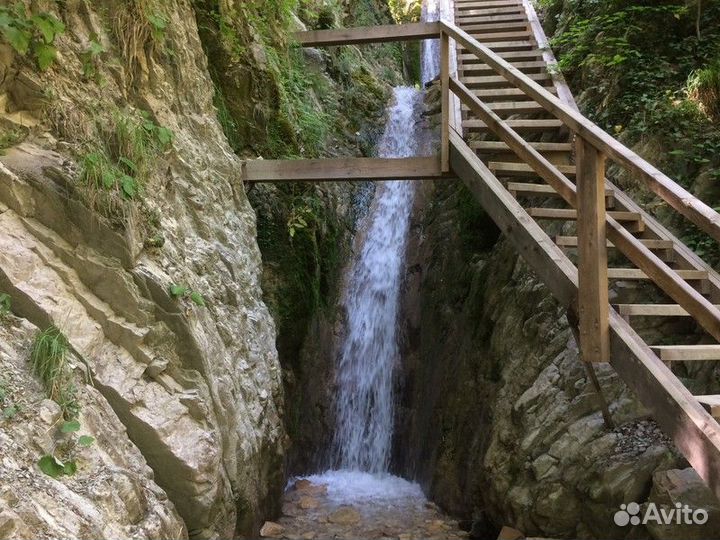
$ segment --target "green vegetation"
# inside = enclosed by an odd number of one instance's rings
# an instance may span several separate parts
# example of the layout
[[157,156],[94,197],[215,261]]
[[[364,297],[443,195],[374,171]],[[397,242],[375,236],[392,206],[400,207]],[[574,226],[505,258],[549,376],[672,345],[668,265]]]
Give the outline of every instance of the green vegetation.
[[306,326],[316,312],[333,304],[337,290],[337,281],[341,265],[342,243],[344,228],[324,194],[311,184],[288,184],[279,186],[272,197],[251,194],[251,200],[258,210],[258,242],[265,261],[264,288],[266,292],[266,300],[279,326],[278,347],[283,357],[289,361],[296,359],[307,330]]
[[194,291],[187,286],[183,285],[172,284],[169,288],[169,292],[172,297],[178,299],[185,298],[189,298],[192,302],[198,306],[202,307],[206,307],[206,303],[203,296],[198,292]]
[[41,471],[53,478],[74,475],[77,470],[76,455],[77,447],[88,447],[94,443],[94,438],[86,435],[76,437],[81,428],[78,418],[80,411],[80,404],[77,398],[77,389],[73,381],[72,373],[66,363],[70,348],[68,340],[56,326],[52,325],[37,335],[31,353],[31,361],[34,374],[40,378],[48,397],[60,405],[62,412],[62,421],[57,428],[59,440],[52,452],[41,457],[37,463]]
[[81,430],[81,423],[76,419],[63,421],[58,430],[61,438],[61,443],[55,446],[52,453],[44,455],[37,462],[38,466],[42,472],[53,478],[57,478],[63,476],[73,476],[77,471],[77,466],[76,457],[77,447],[86,448],[91,446],[94,442],[94,437],[83,435],[76,438],[76,434]]
[[10,420],[16,416],[21,409],[21,406],[17,403],[13,402],[6,381],[0,377],[0,417],[5,420]]
[[99,41],[97,36],[93,36],[87,50],[81,54],[81,60],[83,64],[83,74],[86,79],[91,80],[95,80],[96,83],[100,84],[102,80],[99,69],[99,64],[100,56],[106,51]]
[[29,52],[33,57],[41,71],[49,68],[56,59],[57,51],[54,44],[57,37],[65,32],[65,25],[52,15],[47,13],[41,13],[33,15],[28,13],[23,2],[16,2],[11,6],[0,6],[0,35],[20,56],[26,56]]
[[11,312],[12,304],[12,300],[10,295],[6,293],[0,293],[0,318],[7,315]]
[[7,130],[3,130],[3,133],[0,133],[0,155],[3,155],[5,150],[14,146],[18,144],[24,140],[26,135],[22,130],[16,128],[12,128]]
[[48,397],[60,405],[64,418],[71,420],[76,418],[79,412],[79,403],[77,399],[77,389],[72,380],[72,374],[67,365],[67,358],[69,351],[69,342],[62,332],[55,326],[51,325],[45,330],[39,333],[36,338],[31,353],[31,360],[33,371],[40,379],[44,387]]
[[699,109],[711,120],[715,122],[720,121],[720,59],[709,66],[693,71],[688,79],[687,88],[687,94],[689,99],[697,104]]
[[413,22],[417,22],[420,20],[422,12],[422,0],[388,0],[389,8],[394,20],[400,23]]
[[142,195],[144,183],[156,165],[156,158],[169,147],[173,139],[172,130],[156,125],[146,112],[142,111],[138,114],[119,112],[114,114],[110,123],[106,125],[98,121],[97,129],[100,135],[100,143],[93,144],[82,158],[80,179],[88,191],[88,201],[92,207],[109,218],[124,218],[125,202],[136,199]]
[[[615,0],[607,2],[567,3],[560,0],[543,0],[549,24],[555,32],[552,44],[559,56],[559,66],[575,89],[583,88],[581,105],[586,113],[603,127],[631,146],[637,145],[647,159],[714,208],[720,206],[720,128],[718,124],[720,107],[720,4],[680,0],[644,1]],[[679,236],[710,263],[720,262],[717,245],[689,223],[675,216],[662,205],[653,204],[658,217],[676,231]]]

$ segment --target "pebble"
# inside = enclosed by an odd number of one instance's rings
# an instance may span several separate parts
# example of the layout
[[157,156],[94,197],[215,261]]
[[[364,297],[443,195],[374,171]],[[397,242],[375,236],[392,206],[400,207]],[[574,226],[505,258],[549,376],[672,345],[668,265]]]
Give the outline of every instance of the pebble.
[[372,540],[408,540],[421,539],[434,540],[467,539],[468,534],[458,528],[458,523],[447,516],[432,502],[418,504],[416,501],[359,505],[346,505],[338,506],[327,497],[327,485],[313,483],[304,479],[298,481],[286,492],[283,507],[283,516],[275,525],[282,527],[282,532],[273,529],[273,535],[268,537],[281,537],[286,539],[309,540],[331,538],[352,540],[358,538],[364,538]]

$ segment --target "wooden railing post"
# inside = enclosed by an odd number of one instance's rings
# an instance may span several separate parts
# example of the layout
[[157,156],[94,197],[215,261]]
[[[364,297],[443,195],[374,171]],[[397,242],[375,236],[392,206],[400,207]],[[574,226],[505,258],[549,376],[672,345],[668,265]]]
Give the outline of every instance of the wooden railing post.
[[440,74],[441,82],[441,104],[442,110],[441,133],[441,171],[444,173],[450,171],[449,162],[449,142],[450,120],[450,95],[449,90],[450,68],[450,44],[449,35],[445,32],[440,32],[441,64]]
[[609,310],[606,231],[605,180],[605,155],[581,137],[577,135],[576,142],[578,235],[579,277],[579,292],[578,303],[581,358],[587,362],[609,362]]

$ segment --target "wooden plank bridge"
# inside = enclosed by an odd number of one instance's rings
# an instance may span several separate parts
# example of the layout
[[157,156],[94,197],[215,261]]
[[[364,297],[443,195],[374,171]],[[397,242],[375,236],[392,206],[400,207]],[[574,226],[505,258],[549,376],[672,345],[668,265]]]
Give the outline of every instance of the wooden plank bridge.
[[[593,362],[610,362],[713,491],[720,499],[720,396],[694,396],[671,371],[672,362],[720,361],[720,275],[604,176],[607,159],[642,179],[649,190],[714,239],[720,242],[720,215],[582,115],[560,73],[530,0],[454,0],[454,23],[440,22],[303,32],[295,36],[303,46],[332,46],[406,40],[441,39],[442,130],[440,154],[433,158],[384,159],[356,158],[302,161],[246,161],[243,167],[245,181],[314,181],[458,178],[465,183],[491,217],[578,324],[581,355],[594,381]],[[646,343],[631,326],[635,317],[691,317],[705,333],[702,345],[654,345]],[[608,283],[613,280],[646,280],[656,285],[652,300],[665,299],[663,303],[609,305]],[[575,235],[551,237],[545,230],[552,221],[575,223]],[[625,266],[608,268],[608,251],[624,256]],[[461,119],[453,112],[461,107]]]

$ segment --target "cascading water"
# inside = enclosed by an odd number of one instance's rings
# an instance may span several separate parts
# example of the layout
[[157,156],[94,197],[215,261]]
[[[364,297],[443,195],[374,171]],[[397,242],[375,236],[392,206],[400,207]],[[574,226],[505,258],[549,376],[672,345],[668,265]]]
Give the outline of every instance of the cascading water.
[[[439,40],[424,40],[422,43],[421,72],[424,84],[428,82],[438,75],[440,71],[440,45]],[[422,7],[422,20],[426,22],[440,21],[440,20],[452,22],[452,16],[450,12],[450,2],[446,2],[439,0],[424,0]]]
[[[337,368],[337,428],[334,451],[339,468],[377,473],[388,470],[394,413],[393,374],[398,358],[397,321],[400,283],[414,190],[411,181],[385,182],[378,187],[361,251],[351,272],[347,294],[348,332]],[[389,119],[379,147],[379,157],[410,157],[417,153],[417,140],[414,125],[420,111],[422,94],[414,88],[399,87],[394,89],[394,103],[389,112]]]
[[[337,425],[332,452],[335,470],[307,477],[310,482],[327,485],[327,496],[330,504],[363,504],[366,514],[402,508],[407,515],[424,508],[425,498],[419,485],[394,476],[388,473],[394,418],[393,374],[398,361],[399,349],[397,324],[401,280],[415,186],[409,180],[379,183],[366,221],[359,253],[349,273],[345,305],[347,313],[347,334],[339,356],[336,372],[337,393],[336,404]],[[416,127],[422,109],[423,93],[414,87],[396,87],[378,152],[379,157],[398,158],[418,155],[420,130]],[[439,44],[431,41],[424,45],[421,62],[423,84],[431,80],[439,73]],[[424,0],[423,19],[427,21],[437,20],[444,16],[440,8],[441,0]]]

